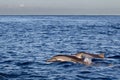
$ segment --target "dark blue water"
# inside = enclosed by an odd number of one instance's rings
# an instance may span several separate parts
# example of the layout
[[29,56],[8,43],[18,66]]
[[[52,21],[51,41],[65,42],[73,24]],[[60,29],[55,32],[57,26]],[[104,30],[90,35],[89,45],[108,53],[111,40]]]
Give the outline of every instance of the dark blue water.
[[[120,16],[0,16],[0,80],[120,80]],[[95,60],[95,65],[88,66],[81,64],[76,64],[68,62],[60,63],[62,62],[50,63],[46,63],[45,61],[55,55],[60,54],[65,54],[70,55],[81,51],[89,52],[94,54],[105,53],[106,58],[102,60]]]

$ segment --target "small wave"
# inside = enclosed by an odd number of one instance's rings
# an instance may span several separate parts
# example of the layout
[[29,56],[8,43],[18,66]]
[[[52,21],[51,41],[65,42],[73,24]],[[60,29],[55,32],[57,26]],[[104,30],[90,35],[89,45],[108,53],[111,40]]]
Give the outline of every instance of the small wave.
[[103,61],[103,59],[102,59],[94,58],[96,59],[92,59],[92,61]]
[[11,73],[0,73],[0,78],[6,79],[9,78],[15,78],[19,76],[19,74]]
[[114,80],[111,78],[107,78],[103,77],[100,77],[96,78],[92,78],[90,79],[97,80]]
[[65,67],[75,64],[71,62],[58,62],[60,61],[56,62],[58,61],[51,63],[51,65],[59,65]]
[[79,78],[86,79],[90,79],[90,77],[82,75],[75,75]]
[[34,63],[32,62],[28,62],[30,61],[26,62],[17,62],[16,65],[19,66],[30,65]]
[[74,65],[74,63],[68,62],[64,62],[64,65],[63,63],[62,67],[67,68],[68,68]]
[[109,26],[115,29],[120,29],[120,24],[119,23],[117,24],[116,24]]
[[79,73],[84,74],[92,73],[89,71],[82,71]]
[[113,69],[119,70],[120,68],[120,64],[116,64],[118,65],[113,65],[112,68]]
[[7,78],[5,76],[1,75],[0,76],[0,80],[7,80]]
[[47,76],[43,75],[34,75],[36,74],[28,76],[31,78],[35,78],[33,79],[30,80],[34,80],[36,78],[39,78],[39,80],[47,80],[48,76],[46,75]]
[[120,55],[116,55],[114,56],[110,56],[106,58],[108,58],[119,59],[120,59]]

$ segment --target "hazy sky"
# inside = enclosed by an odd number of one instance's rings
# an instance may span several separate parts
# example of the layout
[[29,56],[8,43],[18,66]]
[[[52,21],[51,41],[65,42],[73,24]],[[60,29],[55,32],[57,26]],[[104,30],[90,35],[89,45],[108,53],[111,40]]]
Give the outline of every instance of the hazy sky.
[[37,15],[35,14],[42,15],[53,15],[57,14],[61,15],[59,14],[68,15],[66,14],[71,15],[88,15],[92,14],[103,15],[107,15],[107,14],[109,15],[120,14],[120,0],[0,0],[0,14],[2,15],[9,14],[7,15],[12,14],[27,14],[31,15],[32,14]]

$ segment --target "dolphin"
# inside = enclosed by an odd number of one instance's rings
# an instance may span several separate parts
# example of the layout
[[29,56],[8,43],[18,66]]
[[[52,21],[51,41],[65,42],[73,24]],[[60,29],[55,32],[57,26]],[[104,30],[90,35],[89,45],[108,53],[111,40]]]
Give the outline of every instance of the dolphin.
[[55,56],[54,56],[46,61],[49,62],[57,62],[55,61],[66,62],[66,61],[69,62],[78,63],[85,64],[83,59],[81,59],[71,55],[57,55]]
[[82,58],[92,58],[90,59],[97,58],[102,58],[103,60],[104,56],[104,53],[98,54],[93,54],[84,52],[80,52],[73,55],[74,56],[81,59]]
[[84,60],[84,63],[88,64],[92,64],[92,59],[95,58],[102,58],[103,59],[104,58],[104,54],[103,53],[99,54],[93,54],[84,52],[80,52],[75,54],[74,55],[72,55],[76,57]]

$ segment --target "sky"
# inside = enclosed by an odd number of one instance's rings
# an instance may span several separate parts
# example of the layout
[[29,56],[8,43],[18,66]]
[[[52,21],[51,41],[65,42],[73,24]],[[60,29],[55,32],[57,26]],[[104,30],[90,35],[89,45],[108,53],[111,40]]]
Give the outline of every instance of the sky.
[[0,0],[0,15],[120,15],[120,0]]

